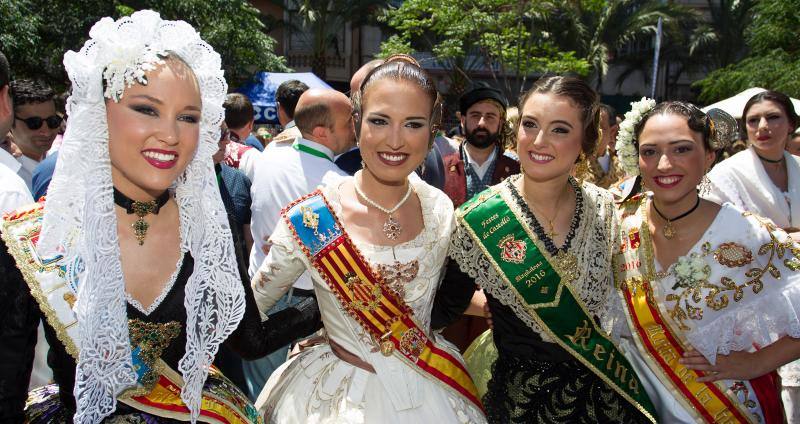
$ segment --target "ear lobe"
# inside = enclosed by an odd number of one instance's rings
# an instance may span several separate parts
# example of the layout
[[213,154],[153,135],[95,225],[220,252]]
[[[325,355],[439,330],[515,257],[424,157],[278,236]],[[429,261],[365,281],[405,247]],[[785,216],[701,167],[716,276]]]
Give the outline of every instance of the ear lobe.
[[316,139],[323,140],[327,140],[329,131],[327,127],[321,126],[317,126],[312,130],[312,134]]

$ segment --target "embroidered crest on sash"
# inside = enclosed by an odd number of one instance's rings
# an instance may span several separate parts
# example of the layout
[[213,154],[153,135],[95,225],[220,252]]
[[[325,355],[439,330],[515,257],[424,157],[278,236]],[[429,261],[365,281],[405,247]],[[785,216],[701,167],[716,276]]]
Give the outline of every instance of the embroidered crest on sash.
[[521,264],[525,261],[527,244],[524,240],[516,240],[512,234],[509,234],[502,238],[497,246],[501,249],[501,259],[510,263]]

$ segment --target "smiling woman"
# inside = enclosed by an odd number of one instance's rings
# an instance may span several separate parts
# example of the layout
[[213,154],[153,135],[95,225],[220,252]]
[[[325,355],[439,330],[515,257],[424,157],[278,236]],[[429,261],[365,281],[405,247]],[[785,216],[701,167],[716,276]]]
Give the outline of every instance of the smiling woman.
[[638,171],[649,194],[634,196],[621,205],[621,228],[615,250],[615,286],[620,288],[613,320],[624,324],[617,333],[626,356],[638,371],[645,390],[653,401],[659,422],[681,423],[716,422],[721,416],[733,422],[783,423],[783,412],[777,390],[775,369],[800,355],[800,246],[769,220],[750,214],[729,203],[721,205],[700,198],[697,187],[719,151],[727,144],[726,128],[736,129],[733,118],[715,109],[707,115],[693,105],[681,102],[658,103],[644,100],[636,105],[642,113],[630,114],[623,128],[634,128],[633,133],[619,137],[618,146],[638,157]]
[[[73,88],[67,107],[70,119],[46,202],[7,215],[0,232],[18,268],[4,273],[3,293],[17,306],[1,328],[0,421],[41,423],[58,422],[97,423],[107,418],[129,422],[209,421],[228,423],[259,423],[254,407],[211,363],[222,342],[244,357],[256,359],[285,344],[293,337],[311,332],[318,322],[317,306],[311,301],[278,313],[263,325],[251,292],[238,275],[230,231],[210,157],[219,149],[219,130],[223,117],[222,101],[227,90],[218,55],[185,21],[163,21],[156,12],[142,11],[116,21],[105,17],[92,28],[89,40],[79,52],[66,52],[64,63]],[[44,316],[55,383],[25,394],[40,310]]]
[[354,96],[355,122],[365,169],[289,204],[270,240],[273,244],[252,285],[261,310],[268,310],[306,269],[310,270],[322,311],[327,342],[307,349],[276,370],[256,403],[268,422],[297,424],[334,422],[399,424],[412,423],[486,422],[474,386],[457,351],[430,330],[431,307],[446,258],[448,242],[453,226],[453,205],[443,193],[412,174],[430,150],[440,117],[439,96],[431,80],[410,56],[392,57],[369,73]]

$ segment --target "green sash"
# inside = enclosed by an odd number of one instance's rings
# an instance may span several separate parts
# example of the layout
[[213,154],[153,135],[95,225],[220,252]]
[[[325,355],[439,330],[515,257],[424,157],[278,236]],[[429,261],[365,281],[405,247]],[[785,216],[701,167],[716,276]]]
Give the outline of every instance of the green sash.
[[457,219],[505,281],[525,305],[530,316],[562,347],[655,423],[655,409],[631,365],[613,343],[595,323],[582,301],[575,296],[568,282],[575,280],[577,276],[577,259],[570,254],[561,252],[554,258],[536,243],[537,239],[530,230],[508,205],[498,190],[490,189],[477,196],[462,206],[456,213]]

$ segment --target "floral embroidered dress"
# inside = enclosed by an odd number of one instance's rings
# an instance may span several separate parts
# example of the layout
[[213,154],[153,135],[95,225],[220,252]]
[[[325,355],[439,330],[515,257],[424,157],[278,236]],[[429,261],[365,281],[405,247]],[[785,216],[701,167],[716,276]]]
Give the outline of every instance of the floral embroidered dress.
[[[688,386],[697,378],[676,362],[681,350],[672,351],[672,342],[686,350],[691,345],[714,364],[717,355],[738,351],[753,351],[764,347],[784,336],[800,338],[800,247],[770,221],[743,211],[728,203],[724,204],[711,225],[688,253],[666,269],[655,259],[646,219],[646,196],[639,195],[625,204],[622,209],[620,249],[615,257],[616,283],[621,286],[619,301],[616,305],[619,323],[628,322],[629,326],[617,325],[615,337],[621,337],[626,354],[637,370],[659,414],[659,422],[684,423],[710,421],[708,413],[735,418],[741,422],[782,422],[782,409],[777,402],[774,373],[749,381],[727,380],[708,385]],[[647,324],[649,313],[660,318]],[[637,304],[637,295],[643,300]]]
[[[254,293],[260,310],[265,311],[290,288],[297,277],[306,270],[310,271],[322,316],[328,342],[304,350],[273,373],[256,403],[269,423],[324,423],[331,422],[354,423],[485,423],[484,415],[477,407],[439,381],[426,374],[397,354],[385,356],[369,334],[349,315],[323,278],[310,262],[286,222],[281,220],[270,239],[273,244],[262,271],[265,279],[264,285],[254,285]],[[440,191],[419,180],[410,182],[420,200],[425,228],[415,239],[392,248],[353,241],[374,271],[380,273],[384,280],[412,309],[419,326],[445,350],[460,361],[460,356],[455,348],[430,332],[430,319],[434,296],[441,280],[450,236],[453,228],[453,206],[449,199]],[[341,213],[338,184],[331,184],[321,190],[335,215]],[[339,358],[332,345],[350,357],[349,362]]]

